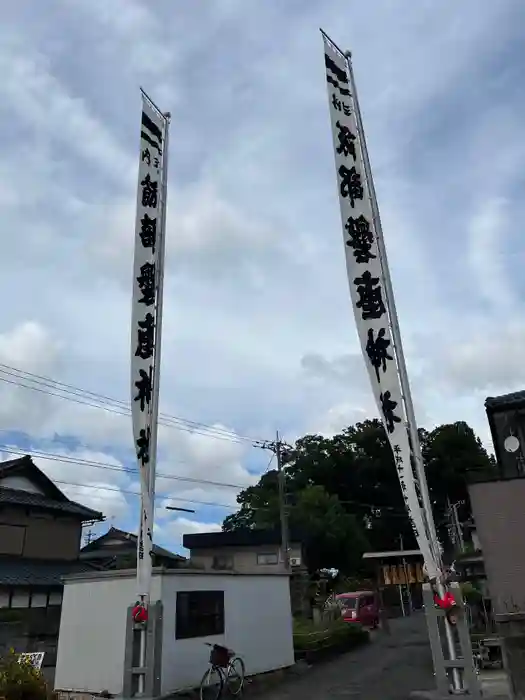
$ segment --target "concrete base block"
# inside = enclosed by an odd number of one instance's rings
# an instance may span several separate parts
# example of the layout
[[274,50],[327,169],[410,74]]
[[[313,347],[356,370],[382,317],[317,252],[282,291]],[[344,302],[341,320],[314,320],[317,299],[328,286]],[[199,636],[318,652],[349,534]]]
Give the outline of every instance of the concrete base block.
[[[453,700],[457,698],[464,698],[467,700],[472,696],[468,692],[456,693],[451,693],[444,695],[435,690],[420,690],[422,691],[415,690],[410,693],[409,698],[411,700]],[[506,693],[502,694],[501,693],[495,694],[484,691],[483,694],[483,698],[494,700],[510,700],[510,695]]]
[[435,690],[427,690],[417,691],[411,691],[410,696],[409,695],[410,700],[454,700],[454,698],[469,698],[469,694],[464,692],[458,693],[450,693],[445,695]]

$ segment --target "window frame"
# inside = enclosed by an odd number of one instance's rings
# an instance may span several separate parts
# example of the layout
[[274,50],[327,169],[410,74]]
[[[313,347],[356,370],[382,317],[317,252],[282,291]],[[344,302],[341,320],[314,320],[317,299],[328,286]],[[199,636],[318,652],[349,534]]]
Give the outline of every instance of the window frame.
[[234,566],[234,559],[233,555],[225,554],[218,555],[213,555],[212,566],[214,569],[225,570],[233,570]]
[[[0,530],[1,542],[8,542],[12,543],[14,541],[21,546],[17,547],[5,547],[5,551],[0,551],[0,554],[7,556],[23,557],[24,553],[26,537],[27,525],[15,524],[7,522],[0,522]],[[15,534],[18,539],[12,540]]]
[[[273,566],[278,565],[279,561],[279,554],[276,552],[261,552],[257,554],[257,566]],[[260,561],[260,558],[268,558],[270,557],[276,561]]]
[[[176,591],[175,640],[191,639],[223,635],[225,630],[224,590],[192,590],[188,591]],[[199,606],[204,606],[205,610],[198,610]]]

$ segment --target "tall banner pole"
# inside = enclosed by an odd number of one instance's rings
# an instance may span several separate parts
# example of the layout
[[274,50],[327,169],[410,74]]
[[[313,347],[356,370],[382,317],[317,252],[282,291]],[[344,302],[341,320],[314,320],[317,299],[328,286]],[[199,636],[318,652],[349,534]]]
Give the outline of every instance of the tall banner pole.
[[396,353],[400,382],[402,389],[407,421],[418,484],[425,510],[435,559],[441,565],[441,552],[435,526],[422,454],[409,380],[403,348],[395,300],[388,262],[378,204],[371,168],[366,140],[351,60],[351,52],[347,51],[345,54],[352,95],[353,93],[357,124],[359,129],[363,159],[363,165],[369,188],[379,257],[383,274],[385,294],[390,313],[390,321],[393,344]]
[[[163,291],[167,181],[167,145],[169,130],[169,116],[163,114],[142,90],[142,108],[133,281],[131,344],[131,406],[134,441],[141,486],[141,498],[139,528],[137,543],[137,602],[133,614],[135,622],[141,623],[140,636],[139,666],[145,670],[148,657],[146,647],[146,629],[151,590],[156,459],[157,449]],[[145,672],[138,676],[138,692],[145,693]]]
[[[441,554],[433,517],[410,389],[378,207],[351,62],[351,55],[340,50],[323,31],[326,74],[347,271],[356,324],[365,362],[380,415],[391,446],[403,496],[410,521],[430,579],[437,582],[441,596],[444,592]],[[447,642],[451,659],[455,658],[455,647],[451,627],[446,622]],[[453,669],[453,685],[455,690],[461,690],[459,671]]]
[[[400,382],[407,419],[407,423],[412,451],[413,467],[415,472],[416,484],[421,496],[423,509],[425,513],[435,560],[438,564],[440,576],[436,580],[437,589],[442,599],[444,594],[442,554],[436,529],[428,487],[409,379],[405,359],[394,294],[389,267],[378,204],[368,151],[351,58],[351,51],[346,51],[345,55],[352,94],[353,94],[358,129],[360,133],[364,168],[370,192],[378,251],[382,270],[386,296],[390,314],[390,322],[393,342],[396,353]],[[452,660],[456,659],[456,648],[453,631],[447,617],[445,619],[445,627],[448,651]],[[458,670],[453,668],[452,675],[455,690],[461,690],[461,682]]]
[[161,358],[162,336],[163,302],[165,262],[166,234],[167,192],[169,149],[169,131],[171,116],[170,112],[163,114],[165,118],[164,145],[163,178],[161,194],[161,224],[159,240],[156,292],[157,301],[154,364],[155,369],[154,373],[152,399],[152,421],[149,484],[151,500],[154,508],[155,496],[155,482],[157,459],[158,427]]

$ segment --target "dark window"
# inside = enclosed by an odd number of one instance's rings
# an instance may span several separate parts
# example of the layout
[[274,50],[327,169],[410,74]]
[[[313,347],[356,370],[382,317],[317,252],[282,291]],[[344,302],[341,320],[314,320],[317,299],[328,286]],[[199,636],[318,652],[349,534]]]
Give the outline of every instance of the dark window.
[[234,565],[233,556],[225,555],[217,555],[213,557],[213,568],[215,569],[232,570]]
[[176,639],[184,639],[224,634],[224,591],[189,591],[187,592],[177,592],[176,609],[176,627],[175,632]]
[[23,553],[25,534],[25,527],[16,525],[4,524],[0,524],[0,554],[7,555],[21,556]]

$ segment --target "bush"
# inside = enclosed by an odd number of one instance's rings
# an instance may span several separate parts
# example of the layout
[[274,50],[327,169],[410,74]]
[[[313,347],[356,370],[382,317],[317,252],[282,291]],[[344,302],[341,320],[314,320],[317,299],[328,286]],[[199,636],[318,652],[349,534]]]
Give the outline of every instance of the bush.
[[28,662],[23,660],[19,662],[19,655],[12,650],[0,658],[0,698],[5,698],[5,700],[47,700],[50,695],[46,682],[41,672],[35,668]]
[[302,619],[294,620],[294,648],[298,653],[319,651],[323,649],[330,649],[344,651],[367,642],[370,634],[359,625],[345,622],[340,618],[321,627],[316,627],[311,621]]

